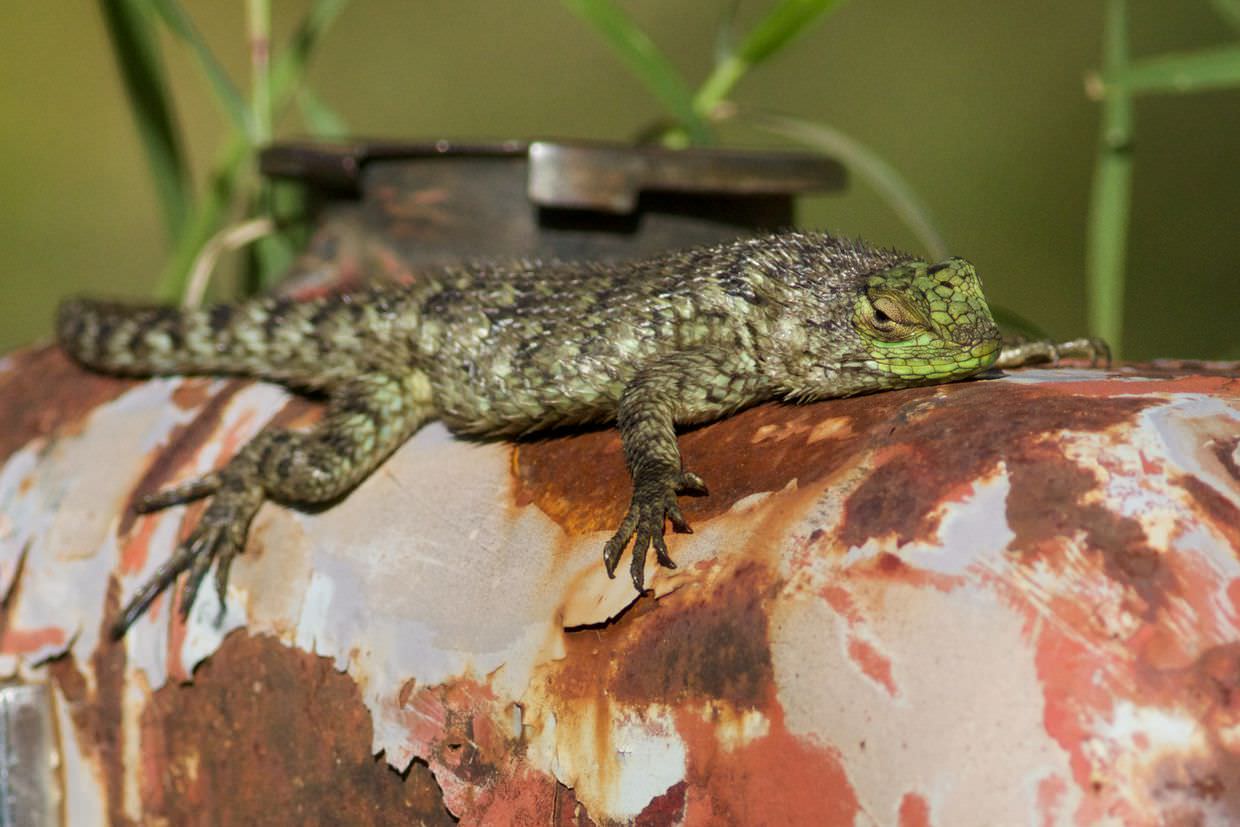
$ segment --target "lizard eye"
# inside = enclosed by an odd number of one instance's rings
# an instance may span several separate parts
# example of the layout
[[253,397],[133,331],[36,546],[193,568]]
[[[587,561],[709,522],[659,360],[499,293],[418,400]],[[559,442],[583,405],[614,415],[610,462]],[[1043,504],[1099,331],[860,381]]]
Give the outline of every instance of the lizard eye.
[[875,321],[881,325],[885,325],[893,321],[884,311],[876,307],[874,317]]

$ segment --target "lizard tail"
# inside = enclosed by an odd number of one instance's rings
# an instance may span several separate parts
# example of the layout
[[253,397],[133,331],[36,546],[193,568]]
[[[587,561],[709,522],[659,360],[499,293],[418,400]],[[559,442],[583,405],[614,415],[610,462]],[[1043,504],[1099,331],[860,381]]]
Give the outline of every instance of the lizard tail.
[[74,298],[61,304],[56,318],[56,332],[59,343],[74,359],[94,369],[123,375],[196,374],[268,375],[281,373],[297,362],[313,362],[319,350],[313,339],[313,316],[321,310],[322,301],[298,302],[285,298],[265,297],[233,305],[219,305],[197,311],[165,306],[138,305]]

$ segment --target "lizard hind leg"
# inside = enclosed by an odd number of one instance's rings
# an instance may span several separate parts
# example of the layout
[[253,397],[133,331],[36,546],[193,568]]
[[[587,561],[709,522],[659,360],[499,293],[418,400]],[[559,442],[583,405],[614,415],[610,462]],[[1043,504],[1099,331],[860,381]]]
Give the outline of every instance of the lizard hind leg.
[[326,417],[308,433],[273,428],[260,433],[221,469],[194,481],[144,498],[136,508],[144,512],[208,496],[212,499],[198,524],[164,564],[148,579],[116,618],[112,632],[119,639],[158,596],[188,571],[179,609],[186,617],[213,562],[217,565],[216,582],[223,607],[231,561],[243,550],[251,520],[266,499],[292,504],[310,504],[331,501],[352,489],[434,414],[430,386],[424,372],[411,370],[366,373],[344,381],[331,389]]

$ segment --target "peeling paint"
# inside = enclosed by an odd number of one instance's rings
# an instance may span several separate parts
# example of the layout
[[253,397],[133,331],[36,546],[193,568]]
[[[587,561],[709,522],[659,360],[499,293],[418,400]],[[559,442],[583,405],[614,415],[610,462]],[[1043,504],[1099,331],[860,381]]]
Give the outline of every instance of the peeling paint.
[[683,501],[696,534],[669,539],[678,570],[648,569],[652,592],[640,597],[601,570],[599,549],[627,503],[627,478],[615,432],[599,430],[511,444],[456,441],[438,424],[423,430],[342,503],[314,513],[265,505],[235,566],[223,613],[209,588],[183,623],[163,596],[121,645],[104,635],[109,616],[190,529],[201,505],[134,518],[129,507],[141,495],[217,467],[265,423],[306,426],[318,409],[271,386],[208,380],[115,381],[84,375],[47,348],[6,358],[0,381],[0,583],[0,673],[53,683],[62,727],[67,809],[76,824],[241,824],[327,813],[346,823],[595,824],[964,824],[1233,823],[1240,818],[1240,616],[1240,370],[1234,367],[1029,370],[980,381],[801,406],[764,405],[682,436],[685,464],[708,480],[712,496]]

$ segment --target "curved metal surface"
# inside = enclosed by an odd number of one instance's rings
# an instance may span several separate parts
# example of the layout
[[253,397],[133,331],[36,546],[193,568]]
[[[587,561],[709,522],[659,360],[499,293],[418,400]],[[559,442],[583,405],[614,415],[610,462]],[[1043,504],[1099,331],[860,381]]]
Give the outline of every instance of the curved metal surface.
[[599,549],[627,499],[627,482],[616,434],[603,430],[517,444],[459,442],[437,425],[423,430],[346,500],[318,514],[265,506],[234,569],[222,627],[209,593],[183,625],[162,599],[120,645],[102,638],[107,616],[166,555],[197,508],[134,517],[126,508],[136,495],[215,467],[267,422],[308,423],[316,410],[270,386],[211,380],[116,381],[84,375],[51,349],[0,360],[0,558],[0,672],[50,681],[58,698],[70,823],[251,823],[264,813],[331,812],[356,819],[447,820],[447,810],[469,824],[1079,824],[1234,823],[1240,816],[1240,454],[1240,369],[1028,370],[991,380],[794,407],[766,405],[681,437],[686,464],[709,481],[712,496],[684,502],[697,533],[670,541],[680,569],[646,571],[654,594],[636,600],[625,580],[605,578]]

